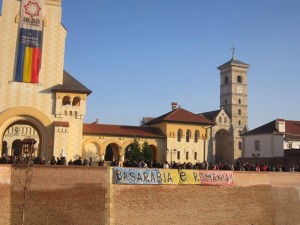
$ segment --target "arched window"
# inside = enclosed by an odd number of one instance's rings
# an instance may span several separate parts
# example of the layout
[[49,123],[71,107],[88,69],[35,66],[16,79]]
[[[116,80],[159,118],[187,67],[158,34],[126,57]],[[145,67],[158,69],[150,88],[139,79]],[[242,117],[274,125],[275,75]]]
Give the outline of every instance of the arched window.
[[80,98],[78,97],[74,97],[72,102],[72,106],[80,106]]
[[72,111],[69,111],[69,115],[72,116],[73,115]]
[[192,131],[188,130],[186,132],[186,142],[189,142],[190,138],[191,134],[190,136],[191,132]]
[[239,131],[239,136],[243,135],[242,134],[242,131]]
[[221,124],[222,120],[222,117],[219,117],[219,121]]
[[180,160],[180,151],[178,151],[177,154],[177,159]]
[[228,82],[228,77],[226,75],[225,80],[225,84],[229,83]]
[[227,117],[224,117],[224,123],[227,123]]
[[241,104],[241,99],[240,100],[239,98],[238,103]]
[[194,152],[194,160],[197,160],[197,152]]
[[67,116],[67,110],[65,110],[64,113],[65,116]]
[[241,121],[239,119],[238,124],[241,125]]
[[70,105],[71,104],[70,99],[70,97],[68,96],[64,96],[62,100],[62,105]]
[[238,144],[239,150],[242,150],[242,142],[239,142]]
[[199,132],[197,129],[194,134],[194,142],[197,143],[200,136]]
[[242,78],[239,74],[239,76],[237,76],[237,81],[238,83],[242,83]]
[[241,113],[241,109],[238,109],[238,115],[239,115],[243,114]]
[[75,118],[77,119],[78,115],[78,112],[76,110],[74,113]]
[[177,141],[180,142],[181,140],[182,134],[182,130],[180,129],[178,129],[177,134]]
[[189,158],[189,152],[186,152],[186,160],[190,159]]

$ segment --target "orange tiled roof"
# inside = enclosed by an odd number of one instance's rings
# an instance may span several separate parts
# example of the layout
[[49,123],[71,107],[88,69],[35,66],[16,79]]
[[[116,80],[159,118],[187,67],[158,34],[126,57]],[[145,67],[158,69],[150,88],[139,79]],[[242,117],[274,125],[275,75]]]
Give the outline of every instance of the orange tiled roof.
[[156,124],[162,122],[172,122],[179,123],[198,124],[208,125],[212,125],[216,124],[212,121],[206,118],[202,115],[198,115],[181,108],[178,108],[168,113],[154,119],[145,124],[147,125]]
[[83,134],[89,134],[106,135],[125,136],[140,137],[159,138],[163,138],[165,137],[161,130],[158,128],[149,127],[131,126],[119,125],[99,124],[83,124]]
[[300,121],[294,121],[279,119],[278,119],[270,122],[254,129],[244,134],[245,136],[247,135],[264,134],[271,133],[275,133],[280,134],[280,133],[276,128],[276,121],[278,120],[285,121],[285,134],[289,134],[293,136],[298,135],[296,136],[300,135]]
[[300,121],[290,121],[286,120],[285,122],[286,126],[286,133],[293,134],[295,134],[300,135]]

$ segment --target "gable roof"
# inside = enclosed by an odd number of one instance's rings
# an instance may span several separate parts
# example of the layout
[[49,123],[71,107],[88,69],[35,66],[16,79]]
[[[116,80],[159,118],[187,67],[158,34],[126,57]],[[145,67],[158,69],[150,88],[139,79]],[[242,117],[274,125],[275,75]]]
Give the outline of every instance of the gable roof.
[[[286,134],[290,136],[291,137],[296,136],[300,136],[300,121],[294,121],[279,119],[277,119],[263,125],[243,134],[243,136],[261,134],[268,134],[272,133],[277,134]],[[277,120],[284,121],[285,123],[285,132],[283,133],[278,131],[278,130],[276,127],[276,121],[279,121]]]
[[130,126],[120,125],[99,124],[83,124],[83,134],[107,135],[118,136],[142,137],[157,138],[163,138],[165,137],[161,130],[159,128],[149,127]]
[[243,62],[235,59],[235,57],[232,57],[231,60],[230,60],[227,62],[223,64],[217,68],[219,70],[227,66],[233,65],[236,66],[248,68],[250,67],[250,65]]
[[63,73],[63,84],[59,84],[53,87],[52,90],[52,91],[57,92],[64,92],[81,93],[85,93],[88,95],[92,93],[92,91],[90,90],[81,83],[68,73],[65,70]]
[[216,110],[207,112],[197,114],[200,115],[202,115],[208,119],[212,121],[215,121],[215,119],[221,111],[222,110]]
[[202,115],[198,115],[181,108],[178,108],[174,110],[169,112],[146,123],[146,125],[156,124],[158,123],[165,122],[184,123],[193,124],[197,124],[214,125],[215,123],[206,118]]
[[143,117],[142,121],[142,125],[143,125],[154,119],[154,117]]

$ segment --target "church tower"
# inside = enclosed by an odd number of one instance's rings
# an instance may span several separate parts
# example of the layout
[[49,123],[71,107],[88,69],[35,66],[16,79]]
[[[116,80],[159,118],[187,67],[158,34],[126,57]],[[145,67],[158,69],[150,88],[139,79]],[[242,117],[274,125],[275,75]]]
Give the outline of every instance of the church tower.
[[[65,41],[67,32],[61,22],[62,10],[62,0],[2,0],[2,13],[0,13],[0,110],[0,134],[2,145],[0,143],[0,154],[14,155],[23,157],[30,155],[48,160],[63,153],[67,159],[76,159],[82,153],[82,134],[83,120],[86,113],[87,96],[92,92],[64,70],[64,63]],[[27,145],[28,140],[36,144]]]
[[222,65],[217,68],[220,70],[220,108],[225,110],[229,117],[231,121],[230,140],[230,146],[231,158],[235,160],[241,157],[242,147],[242,141],[241,134],[247,131],[248,123],[248,99],[247,76],[247,72],[250,65],[240,61],[235,58],[234,47],[233,48],[233,52],[231,60]]

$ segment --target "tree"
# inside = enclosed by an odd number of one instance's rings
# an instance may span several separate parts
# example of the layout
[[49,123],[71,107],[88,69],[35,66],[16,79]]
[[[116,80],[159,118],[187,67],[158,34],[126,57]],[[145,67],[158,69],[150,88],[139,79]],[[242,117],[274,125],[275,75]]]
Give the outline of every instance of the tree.
[[26,210],[27,210],[29,197],[28,192],[29,187],[32,182],[33,172],[33,161],[29,160],[26,164],[21,165],[20,163],[18,166],[18,164],[14,167],[15,169],[20,171],[21,173],[17,183],[21,188],[22,200],[21,198],[20,203],[18,207],[20,211],[21,215],[21,225],[23,225],[25,224],[25,220]]
[[23,156],[19,155],[19,160],[17,160],[17,162],[13,167],[17,173],[16,174],[16,181],[15,185],[19,188],[21,189],[21,198],[19,202],[18,200],[18,208],[21,214],[21,223],[19,224],[24,225],[25,223],[25,218],[28,207],[29,197],[29,189],[32,182],[33,177],[34,161],[33,153],[34,149],[33,146],[28,149],[28,155],[25,159],[21,157]]
[[142,160],[142,156],[141,147],[137,139],[135,138],[131,144],[129,146],[125,154],[125,157],[129,159],[131,162],[134,161],[138,161]]
[[145,141],[142,146],[142,150],[143,158],[144,161],[149,161],[147,160],[152,161],[153,159],[153,153],[151,147],[149,146],[147,141]]

